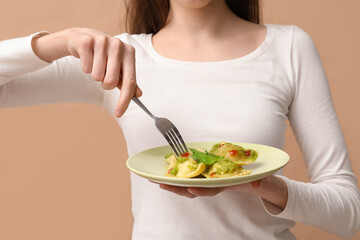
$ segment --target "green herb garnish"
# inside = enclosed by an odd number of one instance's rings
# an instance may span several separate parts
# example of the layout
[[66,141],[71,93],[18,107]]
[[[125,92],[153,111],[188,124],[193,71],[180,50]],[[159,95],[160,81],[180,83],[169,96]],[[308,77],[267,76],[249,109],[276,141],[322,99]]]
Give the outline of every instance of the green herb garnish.
[[222,159],[223,157],[207,152],[207,151],[204,153],[195,149],[190,148],[193,154],[190,156],[198,163],[202,163],[206,165],[211,165],[218,161]]

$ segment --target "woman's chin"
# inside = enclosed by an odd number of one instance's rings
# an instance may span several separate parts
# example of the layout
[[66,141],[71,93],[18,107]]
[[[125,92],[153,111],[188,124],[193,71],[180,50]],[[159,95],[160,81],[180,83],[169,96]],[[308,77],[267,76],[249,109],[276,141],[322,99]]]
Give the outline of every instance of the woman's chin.
[[203,8],[210,4],[214,0],[171,0],[172,3],[175,3],[183,7],[191,9],[198,9]]

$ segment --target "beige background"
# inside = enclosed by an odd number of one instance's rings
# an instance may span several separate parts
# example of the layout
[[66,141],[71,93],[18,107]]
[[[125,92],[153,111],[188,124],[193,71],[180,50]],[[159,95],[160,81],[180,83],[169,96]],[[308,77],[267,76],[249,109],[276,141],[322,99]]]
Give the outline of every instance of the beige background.
[[[32,240],[65,239],[129,239],[131,235],[132,218],[130,208],[129,172],[124,165],[127,155],[121,130],[109,114],[99,107],[85,104],[57,104],[53,105],[6,109],[0,111],[0,239],[13,240],[28,239]],[[271,0],[264,3],[264,23],[295,24],[306,30],[313,38],[319,49],[328,76],[340,122],[348,145],[355,173],[360,177],[360,154],[357,148],[360,141],[360,127],[358,123],[360,112],[359,76],[360,42],[359,14],[360,2],[356,0],[339,1],[335,0]],[[74,26],[97,28],[113,35],[121,32],[121,20],[123,11],[120,2],[115,0],[51,0],[13,1],[1,1],[0,16],[0,39],[4,39],[22,36],[41,30],[55,31]],[[297,180],[307,181],[306,170],[291,130],[288,130],[286,149],[293,159],[286,169],[286,175]],[[338,238],[308,226],[298,223],[293,231],[299,239],[334,240]],[[360,239],[359,233],[352,239]]]

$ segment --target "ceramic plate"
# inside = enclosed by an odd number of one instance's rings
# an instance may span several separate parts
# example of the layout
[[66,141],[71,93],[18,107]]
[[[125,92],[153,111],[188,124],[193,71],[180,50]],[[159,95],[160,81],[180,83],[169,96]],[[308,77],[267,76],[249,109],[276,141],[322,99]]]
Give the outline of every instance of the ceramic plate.
[[[173,152],[169,145],[149,149],[131,156],[126,163],[129,170],[140,176],[155,182],[178,186],[189,187],[220,187],[236,185],[258,180],[273,174],[287,164],[290,158],[287,153],[279,149],[272,147],[263,145],[246,143],[233,143],[241,146],[245,148],[250,148],[256,150],[259,156],[256,161],[243,167],[247,169],[252,169],[252,171],[249,175],[223,178],[194,178],[188,179],[184,178],[166,177],[165,174],[168,165],[165,161],[164,156],[167,154]],[[187,143],[187,146],[191,148],[200,148],[210,150],[211,148],[216,142],[196,142],[192,143]]]

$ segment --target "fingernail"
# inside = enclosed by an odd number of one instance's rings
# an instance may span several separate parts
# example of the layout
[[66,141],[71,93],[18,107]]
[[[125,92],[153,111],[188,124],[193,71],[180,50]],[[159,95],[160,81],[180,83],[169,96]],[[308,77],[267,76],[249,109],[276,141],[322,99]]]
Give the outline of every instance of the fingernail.
[[262,181],[261,180],[259,181],[260,180],[252,182],[251,183],[252,187],[256,189],[260,187]]

